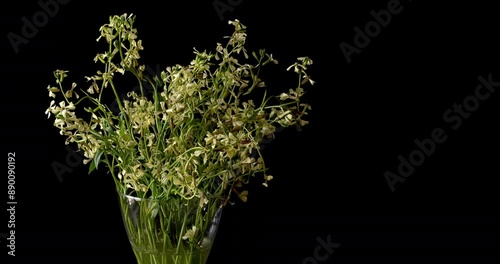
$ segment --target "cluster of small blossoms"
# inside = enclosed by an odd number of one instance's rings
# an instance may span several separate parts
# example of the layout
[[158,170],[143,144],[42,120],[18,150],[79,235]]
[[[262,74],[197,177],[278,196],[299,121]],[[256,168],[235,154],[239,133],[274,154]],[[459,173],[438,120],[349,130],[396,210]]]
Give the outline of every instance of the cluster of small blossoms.
[[[313,63],[309,57],[301,57],[290,67],[299,77],[298,86],[276,96],[264,96],[260,102],[248,97],[254,89],[268,89],[258,74],[260,69],[268,63],[278,63],[274,58],[263,50],[251,53],[255,64],[248,62],[250,57],[244,47],[246,39],[246,27],[237,20],[228,22],[236,28],[225,45],[217,43],[214,53],[194,50],[195,58],[187,65],[176,65],[168,67],[158,76],[144,76],[144,66],[139,63],[142,42],[137,37],[137,31],[133,26],[135,16],[125,15],[110,17],[110,23],[100,27],[101,36],[97,40],[104,39],[109,45],[109,51],[95,56],[94,61],[103,63],[106,69],[86,79],[91,83],[88,89],[79,91],[84,95],[78,95],[75,90],[76,84],[65,90],[63,80],[67,75],[67,71],[57,70],[55,74],[58,87],[48,86],[49,96],[53,98],[47,111],[48,116],[54,115],[54,124],[67,139],[66,144],[75,143],[84,154],[91,171],[101,163],[106,163],[120,191],[132,190],[138,193],[187,199],[198,198],[201,206],[213,201],[229,201],[233,193],[246,202],[248,191],[243,188],[255,174],[260,173],[264,175],[264,185],[273,178],[267,171],[264,158],[260,151],[261,141],[274,137],[277,126],[301,128],[309,122],[304,119],[311,107],[301,101],[305,84],[315,84],[306,73],[307,67]],[[117,96],[116,75],[134,74],[142,88],[145,82],[153,87],[153,91],[129,92],[127,99],[122,100]],[[104,91],[111,88],[121,111],[115,115],[102,100]],[[86,118],[77,117],[75,110],[83,102],[88,102],[93,106],[83,108],[88,114]],[[62,99],[57,102],[56,94],[62,94]]]

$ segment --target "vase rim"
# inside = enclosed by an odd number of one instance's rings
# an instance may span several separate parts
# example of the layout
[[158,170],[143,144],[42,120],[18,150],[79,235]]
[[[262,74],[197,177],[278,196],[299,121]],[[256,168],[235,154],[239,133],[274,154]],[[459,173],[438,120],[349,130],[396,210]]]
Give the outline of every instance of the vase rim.
[[136,201],[148,200],[152,201],[153,200],[161,201],[166,199],[164,199],[151,197],[142,198],[137,196],[127,194],[119,193],[117,194],[123,198],[132,199]]

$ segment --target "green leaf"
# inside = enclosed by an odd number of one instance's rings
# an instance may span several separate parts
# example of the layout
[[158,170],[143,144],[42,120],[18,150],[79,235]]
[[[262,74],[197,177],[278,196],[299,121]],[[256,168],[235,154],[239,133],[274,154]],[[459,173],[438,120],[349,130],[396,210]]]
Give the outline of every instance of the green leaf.
[[265,55],[265,49],[260,49],[259,52],[262,59]]
[[94,161],[93,159],[89,166],[89,169],[88,174],[89,174],[93,171],[95,170],[96,166]]
[[148,205],[148,207],[151,218],[155,218],[157,216],[159,209],[159,205],[157,201],[151,201]]
[[93,162],[92,160],[92,164],[94,164],[96,170],[98,167],[98,165],[100,161],[101,157],[104,152],[102,150],[98,150],[94,157]]
[[253,57],[257,60],[259,60],[259,59],[255,51],[252,52]]

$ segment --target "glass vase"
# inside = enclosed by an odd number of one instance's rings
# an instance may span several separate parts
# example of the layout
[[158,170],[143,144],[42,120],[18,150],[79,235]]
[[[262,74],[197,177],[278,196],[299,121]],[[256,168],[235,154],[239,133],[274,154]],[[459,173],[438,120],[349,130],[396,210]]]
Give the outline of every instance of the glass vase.
[[181,198],[172,199],[159,199],[143,198],[122,194],[118,194],[121,213],[127,234],[138,264],[202,264],[206,263],[216,235],[222,211],[222,207],[215,203],[200,204],[199,199],[194,198],[189,200]]

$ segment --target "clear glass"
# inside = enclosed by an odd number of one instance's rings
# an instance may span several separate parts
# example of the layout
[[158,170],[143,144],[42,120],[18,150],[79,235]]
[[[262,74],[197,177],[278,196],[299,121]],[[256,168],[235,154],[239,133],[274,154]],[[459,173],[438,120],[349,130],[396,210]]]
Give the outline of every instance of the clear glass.
[[128,195],[118,194],[120,207],[125,228],[131,245],[137,260],[138,264],[205,264],[215,239],[223,208],[214,202],[200,206],[199,199],[169,199],[165,200],[140,198]]

